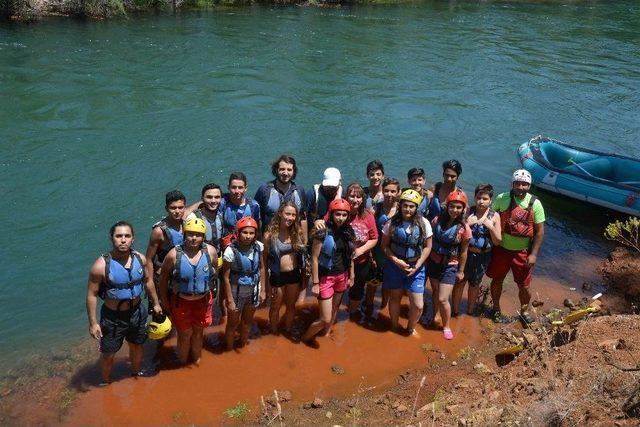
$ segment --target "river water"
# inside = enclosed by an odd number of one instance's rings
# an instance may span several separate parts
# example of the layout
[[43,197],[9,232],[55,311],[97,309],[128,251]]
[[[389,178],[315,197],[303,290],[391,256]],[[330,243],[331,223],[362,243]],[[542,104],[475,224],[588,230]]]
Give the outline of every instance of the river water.
[[[94,259],[109,248],[108,227],[118,219],[129,219],[138,231],[136,247],[144,252],[151,224],[163,214],[164,192],[179,187],[194,201],[205,182],[223,183],[231,170],[246,171],[251,191],[269,177],[269,161],[282,152],[292,153],[300,163],[298,182],[308,186],[317,181],[327,165],[342,169],[345,182],[363,180],[366,161],[382,158],[389,175],[403,178],[408,167],[424,166],[430,183],[439,177],[441,161],[454,157],[463,163],[462,185],[471,190],[479,180],[492,182],[499,190],[507,188],[517,145],[540,133],[594,148],[640,157],[640,6],[635,0],[611,2],[431,2],[351,8],[259,7],[168,15],[146,15],[107,21],[84,21],[50,18],[31,26],[0,23],[0,186],[4,199],[0,220],[4,227],[0,256],[0,373],[28,357],[56,350],[87,336],[84,296],[88,269]],[[537,272],[569,286],[592,273],[588,260],[605,254],[608,246],[600,236],[609,214],[543,194],[548,216],[547,238]]]

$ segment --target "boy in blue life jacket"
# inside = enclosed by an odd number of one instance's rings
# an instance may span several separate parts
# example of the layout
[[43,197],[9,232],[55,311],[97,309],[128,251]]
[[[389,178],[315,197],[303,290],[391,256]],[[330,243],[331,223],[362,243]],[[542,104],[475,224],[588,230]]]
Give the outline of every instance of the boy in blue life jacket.
[[[128,342],[132,376],[142,376],[141,366],[143,353],[143,344],[147,338],[147,311],[141,302],[141,294],[145,288],[153,305],[153,312],[158,315],[163,313],[152,280],[145,270],[146,257],[133,249],[134,235],[132,226],[123,220],[113,225],[110,230],[112,249],[109,253],[101,256],[93,263],[89,275],[86,298],[86,306],[89,323],[89,332],[94,339],[99,340],[100,362],[102,385],[109,384],[115,354],[121,347],[125,338]],[[101,310],[101,315],[99,323],[96,314],[98,297],[104,300]]]

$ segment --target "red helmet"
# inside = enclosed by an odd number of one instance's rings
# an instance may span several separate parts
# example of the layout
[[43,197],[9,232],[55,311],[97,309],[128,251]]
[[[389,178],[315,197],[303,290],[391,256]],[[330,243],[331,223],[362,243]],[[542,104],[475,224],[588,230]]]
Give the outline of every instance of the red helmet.
[[329,203],[329,211],[330,213],[334,211],[345,211],[348,213],[352,212],[351,211],[351,206],[349,202],[345,199],[335,199]]
[[467,197],[465,193],[459,190],[455,190],[448,195],[445,202],[446,203],[448,204],[449,202],[454,201],[459,202],[464,204],[465,208],[468,206],[468,201]]
[[240,219],[239,219],[236,224],[236,232],[238,233],[243,229],[247,227],[253,227],[256,231],[258,230],[258,226],[256,221],[251,217],[244,217]]

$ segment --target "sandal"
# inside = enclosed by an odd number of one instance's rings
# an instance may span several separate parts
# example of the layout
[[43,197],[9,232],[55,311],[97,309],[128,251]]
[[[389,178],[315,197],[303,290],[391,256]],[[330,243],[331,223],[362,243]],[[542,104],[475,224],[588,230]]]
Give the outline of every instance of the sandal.
[[500,311],[494,311],[492,317],[492,318],[495,323],[499,323],[504,324],[510,323],[514,320],[510,317],[505,315]]
[[454,336],[450,328],[444,328],[443,331],[444,338],[447,340],[451,340],[455,337]]
[[519,316],[523,323],[527,325],[531,324],[531,323],[535,322],[535,319],[529,313],[525,311],[526,312],[521,312]]

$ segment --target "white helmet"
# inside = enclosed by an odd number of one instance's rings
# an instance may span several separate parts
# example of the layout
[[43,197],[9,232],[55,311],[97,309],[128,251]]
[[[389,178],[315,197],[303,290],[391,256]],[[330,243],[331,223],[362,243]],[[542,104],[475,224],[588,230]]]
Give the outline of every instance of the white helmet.
[[525,182],[529,184],[533,183],[532,182],[532,176],[527,170],[521,169],[514,171],[512,178],[512,183],[515,182]]

